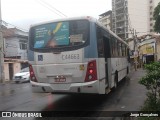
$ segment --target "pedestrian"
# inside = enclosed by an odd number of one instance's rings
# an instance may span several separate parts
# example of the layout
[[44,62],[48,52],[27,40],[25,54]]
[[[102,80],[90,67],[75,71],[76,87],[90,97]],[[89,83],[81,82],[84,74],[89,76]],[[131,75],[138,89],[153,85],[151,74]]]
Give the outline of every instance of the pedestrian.
[[137,67],[138,63],[136,59],[134,62],[134,67],[136,72],[137,71]]

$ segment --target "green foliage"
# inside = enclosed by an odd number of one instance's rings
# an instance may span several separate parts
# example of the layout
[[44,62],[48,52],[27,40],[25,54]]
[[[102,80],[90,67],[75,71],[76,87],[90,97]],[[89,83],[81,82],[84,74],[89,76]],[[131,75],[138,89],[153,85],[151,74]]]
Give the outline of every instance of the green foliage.
[[153,17],[155,21],[157,18],[158,18],[160,10],[160,3],[157,3],[159,4],[155,7]]
[[147,93],[147,98],[144,104],[144,105],[141,109],[141,111],[147,111],[145,112],[152,111],[160,111],[160,105],[159,107],[160,103],[160,100],[156,100],[153,94],[149,93]]
[[147,89],[152,91],[154,95],[156,91],[157,93],[158,85],[159,81],[160,83],[160,62],[153,62],[153,63],[145,65],[145,68],[147,72],[146,76],[142,77],[139,82],[141,84],[145,86],[146,86]]
[[155,22],[154,27],[154,31],[158,33],[160,33],[160,17],[159,15]]
[[160,33],[160,4],[159,2],[157,6],[154,10],[153,19],[155,20],[154,31],[158,33]]
[[139,117],[138,120],[160,120],[160,118],[158,117]]
[[[139,83],[143,85],[147,88],[148,92],[147,94],[147,98],[142,108],[141,107],[141,111],[160,111],[160,85],[159,87],[160,79],[160,62],[153,62],[153,63],[145,65],[145,69],[147,73],[145,76],[140,79]],[[159,118],[155,117],[143,117],[139,118],[139,120],[160,120]]]

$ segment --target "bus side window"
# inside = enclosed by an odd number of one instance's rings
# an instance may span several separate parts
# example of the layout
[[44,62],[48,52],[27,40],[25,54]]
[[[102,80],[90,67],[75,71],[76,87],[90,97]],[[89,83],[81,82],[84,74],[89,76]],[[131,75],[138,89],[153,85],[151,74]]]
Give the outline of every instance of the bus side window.
[[120,41],[118,47],[119,54],[120,58],[122,55],[122,45]]
[[125,56],[127,56],[127,47],[125,45]]
[[119,42],[117,40],[116,44],[117,50],[117,58],[119,55]]
[[116,57],[117,55],[117,44],[116,46],[117,42],[117,41],[115,37],[113,39],[113,47],[112,45],[113,49],[114,53],[113,51],[113,57]]
[[127,50],[128,62],[130,62],[130,56],[132,55],[130,49],[128,47]]
[[116,38],[115,40],[115,55],[117,58],[118,54],[118,49],[117,42],[118,42]]
[[125,45],[126,44],[122,43],[122,56],[125,56]]
[[111,48],[111,52],[112,56],[115,56],[115,42],[114,44],[115,41],[113,36],[112,35],[110,40]]
[[103,36],[104,48],[105,58],[110,58],[111,56],[111,50],[109,38],[108,38],[105,36]]
[[98,57],[104,57],[104,51],[103,38],[102,30],[98,27],[97,28],[97,43],[98,53]]

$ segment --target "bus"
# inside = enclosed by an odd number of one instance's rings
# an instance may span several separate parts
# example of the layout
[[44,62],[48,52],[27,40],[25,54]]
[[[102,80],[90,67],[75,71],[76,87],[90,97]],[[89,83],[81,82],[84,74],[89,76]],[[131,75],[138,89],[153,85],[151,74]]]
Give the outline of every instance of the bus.
[[129,55],[129,47],[125,41],[120,38],[115,34],[109,30],[97,20],[88,16],[83,17],[66,18],[33,25],[30,27],[29,34],[29,46],[28,55],[30,74],[30,80],[33,92],[45,92],[55,94],[64,93],[68,94],[73,93],[78,93],[101,94],[106,94],[110,92],[112,88],[116,88],[118,84],[122,79],[126,77],[130,70]]

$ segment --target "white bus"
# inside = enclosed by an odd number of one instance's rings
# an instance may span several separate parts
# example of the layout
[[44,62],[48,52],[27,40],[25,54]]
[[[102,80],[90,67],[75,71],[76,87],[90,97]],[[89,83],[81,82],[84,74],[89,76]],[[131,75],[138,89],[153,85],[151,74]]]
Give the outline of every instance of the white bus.
[[103,94],[107,94],[111,88],[116,88],[119,81],[126,77],[129,72],[129,46],[121,39],[92,17],[86,16],[87,17],[69,18],[52,21],[31,26],[29,33],[29,45],[28,56],[30,72],[30,80],[32,87],[32,92],[39,92],[62,93],[84,93]]

